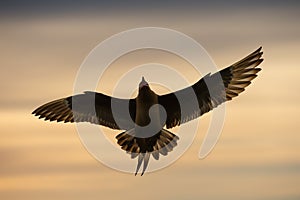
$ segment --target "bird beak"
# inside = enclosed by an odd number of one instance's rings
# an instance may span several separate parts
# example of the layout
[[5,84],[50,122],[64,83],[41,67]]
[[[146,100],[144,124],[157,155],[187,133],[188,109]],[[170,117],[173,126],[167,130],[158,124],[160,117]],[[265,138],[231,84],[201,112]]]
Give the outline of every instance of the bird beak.
[[144,77],[142,77],[142,81],[140,82],[139,87],[140,89],[146,86],[149,87],[148,83],[145,81]]

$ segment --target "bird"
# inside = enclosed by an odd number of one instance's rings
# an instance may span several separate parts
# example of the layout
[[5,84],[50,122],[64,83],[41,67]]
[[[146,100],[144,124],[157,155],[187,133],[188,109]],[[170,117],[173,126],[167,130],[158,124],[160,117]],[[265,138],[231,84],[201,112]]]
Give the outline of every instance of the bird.
[[138,158],[138,161],[135,173],[136,176],[143,162],[142,176],[146,170],[149,162],[150,155],[157,161],[160,155],[165,156],[175,148],[179,140],[178,136],[167,130],[197,118],[208,112],[224,102],[229,101],[236,97],[245,90],[245,89],[262,69],[258,67],[263,61],[262,54],[263,56],[262,47],[259,48],[247,56],[231,65],[215,73],[209,73],[190,86],[174,92],[160,95],[155,93],[143,76],[138,88],[138,93],[135,98],[125,99],[109,96],[105,94],[92,91],[86,91],[80,94],[58,99],[45,104],[35,109],[32,113],[41,119],[60,122],[87,122],[108,127],[112,129],[124,130],[115,137],[118,144],[125,151],[130,154],[132,159]]

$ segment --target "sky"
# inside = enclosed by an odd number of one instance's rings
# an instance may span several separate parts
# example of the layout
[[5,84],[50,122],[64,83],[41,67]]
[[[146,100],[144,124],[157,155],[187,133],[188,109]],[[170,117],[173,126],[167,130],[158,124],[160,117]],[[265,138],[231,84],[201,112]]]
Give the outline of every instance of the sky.
[[[0,115],[0,157],[2,161],[0,168],[0,199],[97,199],[101,198],[116,199],[127,197],[134,199],[225,199],[300,199],[300,166],[299,129],[300,99],[298,78],[300,74],[298,58],[300,49],[299,1],[238,1],[214,2],[171,1],[142,3],[138,1],[121,1],[113,3],[98,1],[25,1],[0,1],[0,78],[1,82]],[[94,47],[114,34],[134,28],[150,26],[167,28],[182,32],[194,39],[204,47],[219,69],[226,67],[262,46],[265,60],[261,65],[262,70],[254,81],[239,97],[226,104],[226,116],[220,139],[210,155],[201,161],[198,157],[199,150],[210,122],[211,114],[207,114],[202,117],[195,139],[189,149],[173,164],[160,170],[146,174],[142,177],[114,170],[97,161],[85,148],[78,135],[75,125],[42,121],[30,114],[37,107],[52,100],[72,95],[75,80],[79,69],[84,60]],[[98,84],[97,91],[111,95],[117,79],[130,68],[144,63],[155,62],[170,66],[184,75],[190,84],[201,78],[186,61],[162,51],[146,50],[126,55],[113,62]],[[120,132],[103,128],[112,139]],[[129,94],[125,91],[117,94],[121,98]],[[183,139],[188,132],[178,135]],[[124,159],[130,158],[124,152]],[[187,85],[179,84],[178,89]],[[102,152],[112,156],[112,152]],[[156,162],[150,159],[150,165]],[[175,134],[178,129],[171,129]]]

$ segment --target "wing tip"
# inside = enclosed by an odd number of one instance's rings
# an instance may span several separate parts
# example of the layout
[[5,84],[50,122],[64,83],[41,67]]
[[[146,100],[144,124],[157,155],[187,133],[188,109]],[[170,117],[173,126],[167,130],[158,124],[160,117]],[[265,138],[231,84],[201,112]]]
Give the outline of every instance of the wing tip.
[[[69,114],[68,109],[70,109],[66,103],[66,98],[62,98],[64,99],[60,99],[49,102],[41,106],[40,106],[30,113],[39,118],[40,119],[44,119],[42,120],[47,121],[53,122],[51,121],[62,122],[70,122],[74,121],[72,113],[70,117],[70,112]],[[63,116],[67,113],[68,117]],[[64,111],[61,113],[62,109]]]
[[260,46],[257,50],[257,51],[261,51],[263,47],[262,46],[261,44]]

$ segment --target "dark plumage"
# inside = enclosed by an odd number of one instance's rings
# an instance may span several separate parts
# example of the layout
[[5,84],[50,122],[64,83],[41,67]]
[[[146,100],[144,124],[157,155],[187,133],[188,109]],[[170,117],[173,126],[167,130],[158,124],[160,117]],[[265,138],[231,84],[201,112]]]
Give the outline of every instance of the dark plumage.
[[[162,127],[171,128],[194,119],[211,110],[226,101],[230,100],[238,95],[245,90],[261,69],[257,66],[263,61],[262,56],[261,47],[243,59],[226,68],[214,74],[208,74],[191,86],[173,93],[162,95],[155,94],[150,88],[147,82],[143,78],[139,86],[139,92],[137,97],[133,99],[122,99],[108,96],[104,94],[92,92],[76,95],[56,100],[43,105],[33,111],[35,115],[50,121],[77,122],[88,122],[101,125],[115,129],[126,130],[115,137],[121,148],[132,155],[132,159],[138,156],[138,164],[136,172],[138,172],[142,162],[144,161],[144,165],[143,174],[147,166],[151,154],[155,159],[159,159],[159,154],[163,155],[167,155],[177,144],[178,137]],[[150,123],[149,110],[154,104],[159,104],[165,108],[167,120],[163,121],[162,113],[158,108],[154,112],[154,126],[146,131],[139,128],[147,126]],[[119,109],[112,109],[112,105],[116,105]]]

